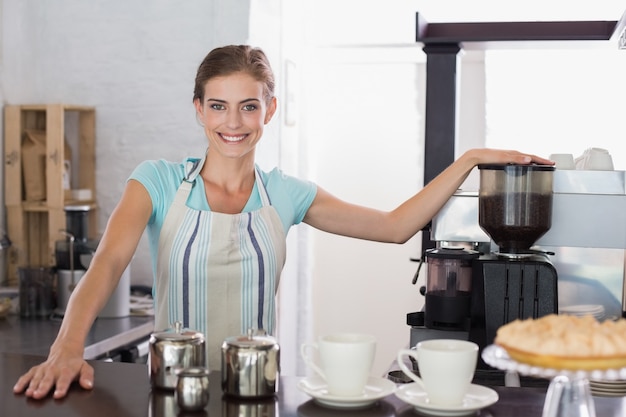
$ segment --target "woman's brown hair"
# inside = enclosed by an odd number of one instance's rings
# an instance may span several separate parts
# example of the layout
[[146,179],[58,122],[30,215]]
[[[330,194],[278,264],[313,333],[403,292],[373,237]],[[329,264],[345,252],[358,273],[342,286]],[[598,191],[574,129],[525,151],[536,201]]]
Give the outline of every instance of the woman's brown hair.
[[225,76],[238,72],[243,72],[248,74],[258,81],[263,83],[264,87],[264,97],[267,103],[274,97],[274,92],[275,84],[274,75],[266,55],[260,48],[256,48],[246,45],[228,45],[230,46],[219,47],[209,52],[200,65],[196,74],[193,100],[199,99],[202,103],[204,99],[204,88],[207,82],[214,77]]

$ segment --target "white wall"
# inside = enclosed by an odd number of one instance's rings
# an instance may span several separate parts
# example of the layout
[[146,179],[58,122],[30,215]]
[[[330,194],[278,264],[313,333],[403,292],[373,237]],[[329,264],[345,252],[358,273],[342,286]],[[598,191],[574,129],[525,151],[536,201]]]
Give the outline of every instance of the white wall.
[[[330,62],[322,57],[310,70],[323,81],[307,99],[312,120],[316,121],[306,133],[313,157],[311,164],[312,176],[321,187],[347,201],[390,211],[422,187],[423,134],[422,127],[421,95],[418,86],[424,66],[419,64],[416,57],[411,60],[381,63],[375,52],[364,61],[346,62],[351,51],[343,50],[344,62]],[[337,331],[365,332],[374,334],[379,339],[373,373],[380,376],[388,368],[398,349],[409,344],[409,328],[406,324],[406,314],[421,309],[421,297],[411,280],[418,266],[409,259],[420,255],[419,235],[404,245],[369,242],[313,231],[314,264],[313,268],[314,332],[317,336]]]
[[[323,0],[310,4],[307,16],[307,53],[305,97],[306,126],[301,132],[309,154],[308,176],[330,192],[348,201],[385,210],[391,210],[423,187],[423,173],[425,57],[420,46],[414,43],[414,19],[417,8],[409,2],[379,4],[362,7],[362,3],[351,1],[339,3]],[[421,256],[421,233],[403,245],[369,242],[336,236],[311,230],[313,305],[313,338],[336,331],[356,331],[373,333],[379,342],[372,374],[384,375],[399,349],[409,346],[410,328],[406,323],[406,314],[422,309],[424,297],[419,294],[419,287],[424,284],[424,267],[417,285],[410,283],[419,265],[409,260]],[[484,146],[484,107],[475,104],[484,96],[484,61],[481,53],[459,55],[459,74],[461,78],[459,130],[465,132],[458,137],[458,154],[470,147]],[[332,6],[333,14],[325,12]],[[348,21],[350,30],[345,30]]]
[[[92,106],[96,107],[97,165],[97,196],[99,204],[99,220],[101,232],[124,187],[126,178],[141,160],[160,158],[179,161],[187,155],[201,155],[207,145],[204,134],[196,121],[192,101],[195,72],[201,60],[213,47],[227,43],[247,43],[249,38],[249,1],[188,0],[184,2],[128,0],[105,0],[84,2],[79,0],[40,1],[2,0],[1,96],[4,104],[61,103]],[[143,240],[132,264],[132,282],[152,285],[147,241]],[[278,153],[276,143],[270,143],[262,149],[262,156],[275,163]]]

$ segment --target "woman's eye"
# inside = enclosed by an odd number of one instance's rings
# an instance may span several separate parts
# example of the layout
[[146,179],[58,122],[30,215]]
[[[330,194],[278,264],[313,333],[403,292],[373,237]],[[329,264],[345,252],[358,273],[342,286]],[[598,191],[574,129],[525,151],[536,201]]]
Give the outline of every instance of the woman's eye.
[[246,104],[248,105],[244,105],[243,108],[244,111],[253,111],[257,109],[257,106],[253,104]]
[[214,103],[210,105],[211,108],[215,110],[224,110],[225,108],[225,106],[221,104],[215,103]]

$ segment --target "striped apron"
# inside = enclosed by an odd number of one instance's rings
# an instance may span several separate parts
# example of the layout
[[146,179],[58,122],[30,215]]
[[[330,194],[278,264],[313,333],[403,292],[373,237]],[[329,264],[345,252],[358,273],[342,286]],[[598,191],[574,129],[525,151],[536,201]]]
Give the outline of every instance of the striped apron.
[[248,329],[263,329],[272,335],[275,328],[275,296],[286,255],[286,238],[278,213],[272,206],[259,172],[255,172],[255,179],[263,207],[250,213],[228,214],[192,209],[186,206],[187,197],[206,159],[194,162],[188,162],[185,171],[186,178],[182,182],[166,215],[159,238],[155,308],[155,326],[157,330],[173,327],[173,323],[180,320],[184,327],[202,332],[206,338],[208,366],[211,370],[221,369],[221,345],[225,338],[245,334]]

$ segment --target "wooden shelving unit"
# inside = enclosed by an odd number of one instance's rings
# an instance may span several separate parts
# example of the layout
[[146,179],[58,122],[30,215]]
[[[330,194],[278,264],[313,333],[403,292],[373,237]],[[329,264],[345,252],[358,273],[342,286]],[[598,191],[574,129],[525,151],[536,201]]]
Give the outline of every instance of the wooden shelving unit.
[[[60,231],[66,228],[65,206],[73,204],[90,205],[89,229],[91,234],[97,232],[95,164],[95,109],[91,107],[56,104],[46,105],[9,105],[4,107],[5,127],[4,161],[5,165],[5,201],[7,216],[7,234],[12,243],[8,250],[7,263],[7,285],[17,285],[17,267],[28,266],[55,266],[55,242],[64,238]],[[35,201],[27,201],[25,197],[24,180],[24,170],[30,169],[22,164],[22,142],[27,129],[45,131],[45,200]],[[63,188],[63,181],[66,139],[69,135],[76,138],[71,148],[73,157],[72,171],[76,170],[71,189],[91,189],[92,201],[72,201]],[[66,131],[66,120],[76,120],[76,132]]]

